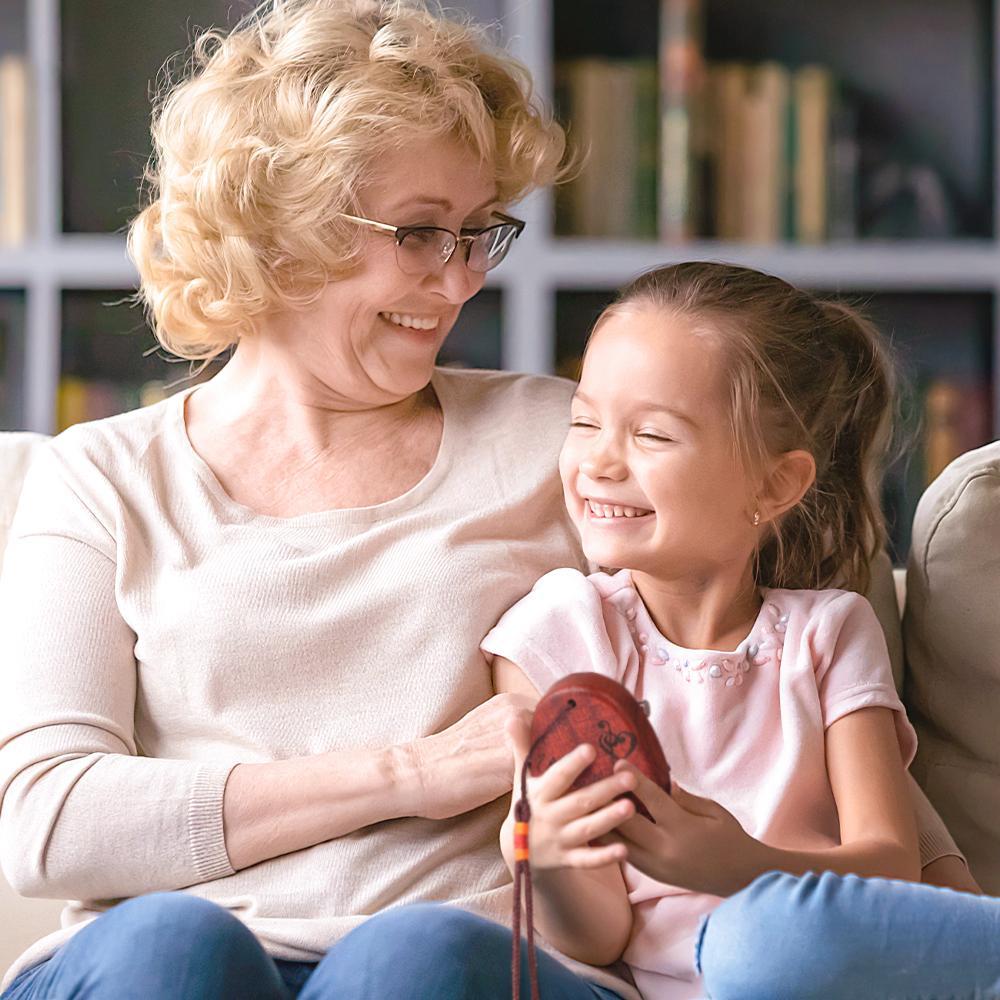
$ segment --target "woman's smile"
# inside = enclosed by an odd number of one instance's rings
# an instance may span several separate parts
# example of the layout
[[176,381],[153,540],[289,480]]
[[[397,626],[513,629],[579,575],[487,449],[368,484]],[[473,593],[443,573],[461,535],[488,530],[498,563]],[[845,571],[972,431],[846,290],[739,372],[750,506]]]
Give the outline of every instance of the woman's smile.
[[437,330],[440,323],[440,316],[422,316],[408,313],[390,312],[380,312],[379,317],[395,326],[422,332],[433,332]]

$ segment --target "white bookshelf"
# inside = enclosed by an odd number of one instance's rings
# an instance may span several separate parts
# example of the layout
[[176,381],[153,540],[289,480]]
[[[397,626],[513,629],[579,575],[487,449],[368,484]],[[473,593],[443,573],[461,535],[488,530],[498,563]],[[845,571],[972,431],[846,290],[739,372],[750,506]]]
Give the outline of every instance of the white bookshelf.
[[[809,247],[793,244],[759,246],[703,241],[683,245],[562,238],[552,235],[552,197],[549,191],[536,192],[518,208],[529,223],[510,258],[489,278],[488,285],[502,291],[502,364],[509,369],[550,372],[556,363],[555,294],[557,290],[608,290],[653,265],[686,259],[721,259],[776,273],[793,282],[821,289],[881,292],[917,291],[985,293],[993,297],[993,371],[994,433],[1000,436],[1000,238],[1000,160],[994,143],[993,205],[996,218],[991,239],[838,243]],[[61,217],[60,54],[59,0],[25,0],[24,35],[34,83],[35,101],[33,239],[21,248],[0,248],[0,287],[24,289],[26,295],[24,396],[26,428],[44,432],[54,430],[60,358],[60,302],[63,289],[118,289],[134,285],[136,277],[120,235],[63,234]],[[542,96],[551,97],[552,65],[551,0],[467,0],[465,6],[484,20],[498,19],[514,53],[530,68]],[[1000,50],[999,0],[990,0],[994,59]],[[1000,107],[995,80],[989,121],[1000,136]]]

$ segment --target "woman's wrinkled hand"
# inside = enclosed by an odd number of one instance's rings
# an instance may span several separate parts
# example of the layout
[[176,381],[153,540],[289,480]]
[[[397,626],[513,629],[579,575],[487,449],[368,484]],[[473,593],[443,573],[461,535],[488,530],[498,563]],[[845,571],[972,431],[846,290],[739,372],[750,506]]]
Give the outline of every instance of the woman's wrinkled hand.
[[474,709],[442,732],[413,741],[405,748],[409,765],[406,780],[412,782],[415,798],[411,814],[432,819],[444,819],[469,811],[511,791],[514,775],[514,760],[508,726],[518,722],[529,725],[536,698],[521,694],[497,694]]
[[637,814],[621,824],[603,842],[622,846],[626,849],[628,862],[652,879],[689,890],[727,897],[742,888],[766,867],[767,847],[746,833],[733,815],[716,802],[690,794],[675,784],[669,794],[629,763],[619,762],[615,774],[630,777],[630,788],[644,804],[655,822]]

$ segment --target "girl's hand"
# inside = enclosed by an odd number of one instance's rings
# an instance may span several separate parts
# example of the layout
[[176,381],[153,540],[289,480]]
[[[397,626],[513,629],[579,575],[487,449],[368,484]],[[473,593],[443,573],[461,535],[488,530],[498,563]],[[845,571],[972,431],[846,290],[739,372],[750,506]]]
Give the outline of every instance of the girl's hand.
[[[582,744],[554,764],[541,776],[527,778],[527,794],[531,812],[529,827],[530,864],[533,870],[564,868],[593,869],[621,862],[626,856],[625,846],[615,843],[596,845],[590,844],[635,814],[635,807],[630,800],[614,801],[633,783],[630,774],[617,774],[575,791],[569,790],[573,782],[594,760],[597,751],[591,744]],[[524,761],[530,749],[530,729],[524,719],[516,719],[508,727],[516,763],[513,798],[516,802],[520,795],[520,776]],[[513,827],[509,822],[505,827],[505,833]]]
[[655,880],[694,891],[726,897],[744,887],[769,866],[766,859],[767,847],[747,834],[732,814],[715,802],[689,794],[675,784],[669,795],[629,763],[622,761],[616,767],[616,776],[629,776],[629,785],[654,818],[655,824],[636,814],[603,840],[607,843],[616,843],[626,848],[628,862]]

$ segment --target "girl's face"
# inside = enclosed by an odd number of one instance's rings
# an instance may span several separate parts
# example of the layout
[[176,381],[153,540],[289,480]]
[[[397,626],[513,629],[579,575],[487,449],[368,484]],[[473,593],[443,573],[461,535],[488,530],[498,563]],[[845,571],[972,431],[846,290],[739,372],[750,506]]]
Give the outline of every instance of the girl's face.
[[714,337],[694,332],[689,320],[646,306],[633,306],[606,318],[590,340],[578,389],[573,401],[571,427],[559,458],[565,502],[578,527],[586,556],[603,567],[630,569],[662,579],[707,580],[720,571],[748,566],[756,541],[754,489],[736,456],[729,419],[730,405],[720,349]]

